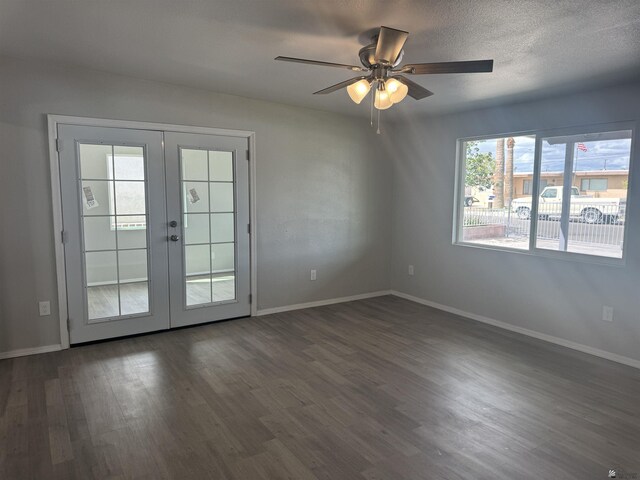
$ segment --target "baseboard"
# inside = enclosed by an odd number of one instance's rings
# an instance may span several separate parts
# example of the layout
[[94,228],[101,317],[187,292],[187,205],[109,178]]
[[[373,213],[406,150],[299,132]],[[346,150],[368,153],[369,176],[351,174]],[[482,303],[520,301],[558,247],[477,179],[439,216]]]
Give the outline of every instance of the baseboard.
[[401,292],[392,290],[390,293],[395,296],[402,298],[424,305],[474,320],[500,328],[558,345],[629,366],[640,369],[640,360],[634,359],[588,346],[557,337],[509,324],[495,319],[472,313],[453,307],[434,302]]
[[5,359],[18,357],[37,354],[50,352],[57,351],[61,350],[61,344],[55,344],[57,345],[52,345],[37,347],[21,349],[4,352],[0,352],[0,359]]
[[263,309],[259,309],[256,314],[259,316],[284,312],[308,308],[323,306],[359,300],[388,295],[392,293],[389,289],[388,290],[380,291],[350,296],[329,299],[305,303]]

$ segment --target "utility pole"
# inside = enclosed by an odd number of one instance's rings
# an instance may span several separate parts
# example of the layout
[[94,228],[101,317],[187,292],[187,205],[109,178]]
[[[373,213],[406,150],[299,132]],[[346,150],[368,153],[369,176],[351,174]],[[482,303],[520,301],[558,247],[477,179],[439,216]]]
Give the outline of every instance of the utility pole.
[[496,159],[494,175],[494,200],[493,207],[501,209],[504,207],[504,169],[505,165],[504,158],[504,148],[505,138],[499,138],[496,142]]
[[510,207],[513,199],[513,184],[514,162],[514,146],[515,142],[514,138],[511,137],[507,139],[506,170],[504,180],[505,202],[506,206]]

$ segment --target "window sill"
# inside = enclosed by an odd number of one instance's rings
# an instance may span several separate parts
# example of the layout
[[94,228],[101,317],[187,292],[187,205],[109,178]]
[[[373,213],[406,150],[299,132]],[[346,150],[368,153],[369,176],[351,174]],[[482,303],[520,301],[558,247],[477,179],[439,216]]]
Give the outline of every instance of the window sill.
[[481,250],[485,250],[517,254],[534,257],[573,262],[607,266],[620,268],[626,266],[626,262],[625,257],[621,258],[605,257],[578,253],[557,251],[535,248],[533,250],[512,248],[499,246],[478,244],[469,242],[455,241],[452,246],[464,247]]

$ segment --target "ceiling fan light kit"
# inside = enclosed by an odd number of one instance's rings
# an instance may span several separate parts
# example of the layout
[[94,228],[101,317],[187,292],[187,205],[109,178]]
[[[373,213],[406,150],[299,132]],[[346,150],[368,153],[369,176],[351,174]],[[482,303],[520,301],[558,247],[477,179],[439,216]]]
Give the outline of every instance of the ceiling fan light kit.
[[371,81],[367,79],[362,79],[355,83],[347,86],[347,90],[348,94],[353,102],[359,105],[367,95],[371,88]]
[[377,87],[375,92],[374,107],[379,110],[385,110],[391,107],[393,104],[388,91],[384,87],[384,83],[378,83],[378,87]]
[[433,95],[432,92],[404,76],[410,75],[460,73],[492,72],[493,68],[493,60],[484,60],[411,64],[399,66],[404,56],[403,48],[408,37],[409,32],[382,26],[377,34],[372,39],[372,43],[362,48],[358,53],[362,66],[342,64],[289,57],[277,56],[275,60],[347,69],[356,72],[366,72],[367,74],[350,79],[316,92],[313,94],[328,94],[346,87],[349,98],[359,105],[373,87],[373,99],[373,105],[378,111],[387,109],[400,102],[408,95],[417,100]]
[[385,83],[385,87],[389,94],[391,101],[395,104],[400,102],[407,96],[408,92],[408,87],[404,84],[394,78],[389,78]]

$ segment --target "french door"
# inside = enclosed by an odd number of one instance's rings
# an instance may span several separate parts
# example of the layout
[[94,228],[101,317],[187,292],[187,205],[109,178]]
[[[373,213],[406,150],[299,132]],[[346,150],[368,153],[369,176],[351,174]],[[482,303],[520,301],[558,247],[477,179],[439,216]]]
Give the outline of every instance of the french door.
[[167,177],[167,204],[169,235],[169,269],[171,300],[171,326],[180,326],[250,315],[249,217],[248,152],[248,140],[230,137],[166,132],[165,137],[165,153]]
[[70,343],[79,343],[249,315],[250,309],[248,150],[248,139],[213,135],[201,135],[157,131],[69,125],[58,125],[59,152]]

